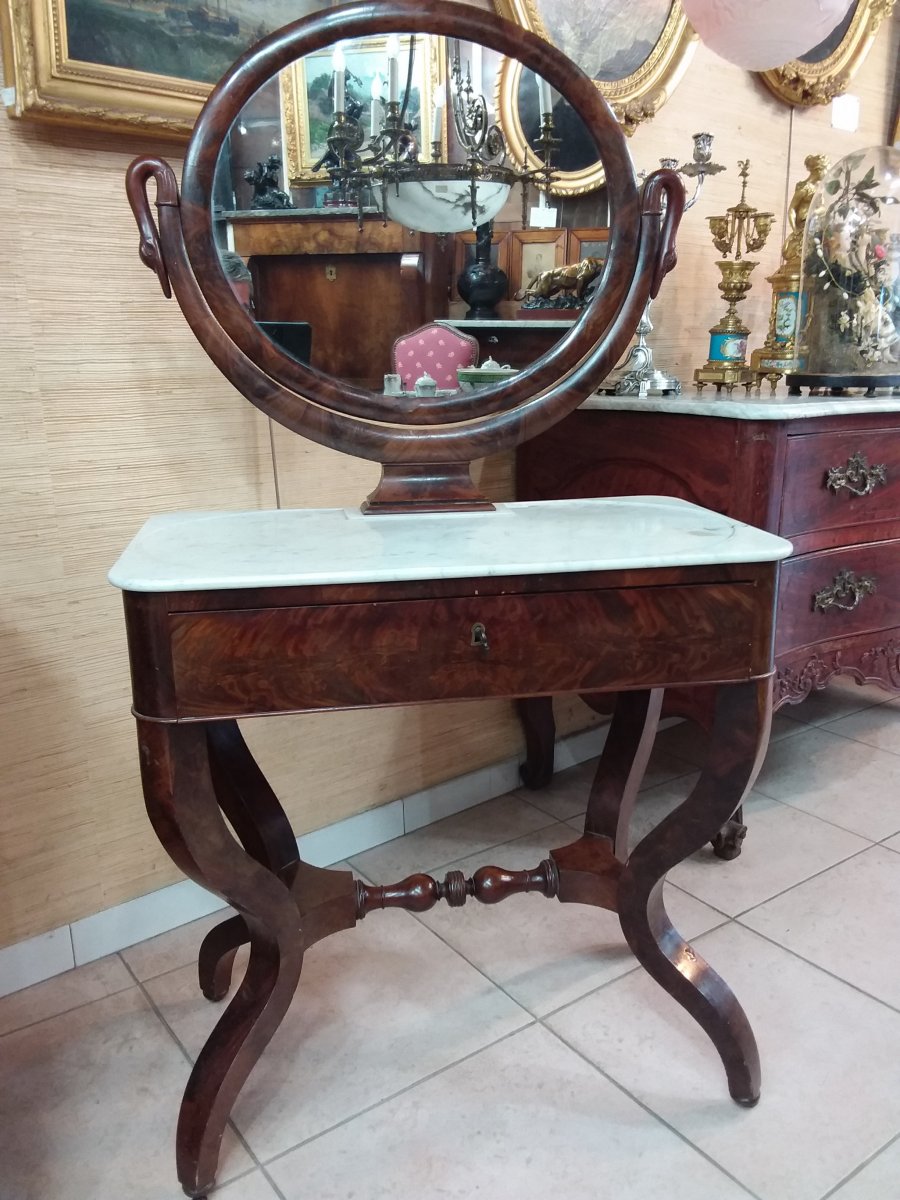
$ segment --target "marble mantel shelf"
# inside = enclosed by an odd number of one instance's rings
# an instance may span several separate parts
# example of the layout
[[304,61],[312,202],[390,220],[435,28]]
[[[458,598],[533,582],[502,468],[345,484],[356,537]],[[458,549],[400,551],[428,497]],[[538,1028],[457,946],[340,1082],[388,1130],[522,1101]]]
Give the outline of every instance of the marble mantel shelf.
[[164,592],[459,578],[776,561],[790,554],[790,542],[681,500],[658,497],[507,503],[487,512],[363,516],[358,510],[326,509],[167,514],[153,517],[146,523],[109,573],[110,582],[125,591]]

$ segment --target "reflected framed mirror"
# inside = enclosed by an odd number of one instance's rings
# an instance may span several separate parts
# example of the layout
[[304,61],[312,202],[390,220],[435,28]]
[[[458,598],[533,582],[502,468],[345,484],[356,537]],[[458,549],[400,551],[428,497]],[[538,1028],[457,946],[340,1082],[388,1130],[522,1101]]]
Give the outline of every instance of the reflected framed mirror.
[[[589,5],[577,0],[493,0],[498,12],[563,50],[592,79],[629,136],[643,120],[651,118],[666,101],[686,71],[698,40],[677,0],[641,0],[625,5],[613,0],[599,0]],[[512,155],[519,164],[535,157],[540,123],[537,82],[533,74],[512,58],[504,63],[498,77],[497,108]],[[605,176],[594,145],[572,108],[558,97],[553,106],[554,125],[565,132],[565,147],[551,191],[559,195],[578,195],[601,186]]]
[[[327,140],[333,116],[332,51],[325,50],[296,62],[279,75],[287,178],[293,188],[307,184],[328,184],[328,169],[321,165],[328,151]],[[408,120],[419,132],[419,143],[425,146],[434,128],[435,101],[445,86],[446,39],[428,36],[418,39],[414,54],[410,38],[400,39],[400,75],[405,75],[413,52]],[[373,136],[378,128],[387,78],[387,38],[370,38],[357,41],[349,51],[345,49],[346,96],[358,105],[360,122]],[[446,154],[446,128],[441,120],[441,148]]]
[[812,106],[829,103],[833,98],[847,91],[854,76],[862,65],[885,18],[889,16],[894,6],[893,0],[854,0],[845,16],[825,39],[805,54],[777,68],[759,73],[766,86],[780,99],[793,106]]
[[[590,81],[559,50],[492,15],[459,4],[387,0],[378,6],[356,5],[299,21],[263,40],[226,75],[199,116],[185,159],[180,192],[169,164],[149,154],[129,167],[128,194],[141,231],[141,258],[177,300],[206,352],[240,392],[274,420],[324,446],[381,463],[383,479],[364,509],[379,512],[491,507],[470,478],[470,461],[510,448],[568,413],[595,388],[625,349],[646,301],[674,263],[674,237],[683,204],[683,185],[672,172],[656,172],[639,193],[622,132]],[[572,106],[589,131],[609,176],[610,251],[603,278],[555,344],[503,378],[466,392],[437,388],[431,371],[430,388],[388,389],[383,366],[396,344],[394,321],[406,336],[438,317],[434,354],[445,355],[454,236],[476,224],[488,253],[490,221],[499,215],[517,182],[552,177],[551,159],[528,172],[507,165],[507,148],[476,85],[465,47],[478,45],[498,59],[515,55]],[[281,73],[318,54],[330,67],[326,170],[337,205],[321,204],[315,188],[285,186]],[[401,83],[403,47],[429,38],[454,39],[454,84],[434,106],[432,130],[408,118],[414,67]],[[351,107],[348,79],[358,55],[376,39],[384,47],[386,80],[378,129],[366,128],[358,101]],[[441,131],[452,123],[456,144],[445,157]],[[150,212],[147,185],[155,182],[159,228]]]

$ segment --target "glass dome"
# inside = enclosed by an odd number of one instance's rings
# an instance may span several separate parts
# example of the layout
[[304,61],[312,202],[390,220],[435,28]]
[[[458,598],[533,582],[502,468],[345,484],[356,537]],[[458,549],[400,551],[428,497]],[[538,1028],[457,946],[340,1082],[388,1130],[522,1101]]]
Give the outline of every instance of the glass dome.
[[804,232],[799,341],[802,374],[835,377],[831,384],[853,386],[853,380],[875,386],[879,377],[900,376],[900,152],[889,147],[877,147],[848,154],[828,171],[813,198]]

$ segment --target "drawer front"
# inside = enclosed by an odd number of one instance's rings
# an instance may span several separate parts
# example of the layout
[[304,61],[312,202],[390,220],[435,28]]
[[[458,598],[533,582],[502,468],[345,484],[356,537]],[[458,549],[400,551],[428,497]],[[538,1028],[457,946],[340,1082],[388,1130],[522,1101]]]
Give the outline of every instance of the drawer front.
[[783,504],[780,532],[786,537],[814,531],[848,527],[874,521],[900,519],[900,427],[882,429],[788,437]]
[[766,602],[767,586],[741,583],[523,595],[176,614],[169,616],[178,717],[201,717],[297,711],[325,708],[596,690],[746,678],[771,669],[771,611]]
[[810,554],[787,560],[782,567],[776,630],[776,653],[781,654],[794,648],[894,627],[900,624],[900,542],[879,542]]

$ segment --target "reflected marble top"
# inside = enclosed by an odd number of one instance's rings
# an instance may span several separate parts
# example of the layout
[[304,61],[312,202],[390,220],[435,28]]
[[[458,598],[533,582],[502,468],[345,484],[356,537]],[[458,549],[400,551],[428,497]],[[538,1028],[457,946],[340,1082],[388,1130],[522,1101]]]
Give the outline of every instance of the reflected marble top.
[[777,420],[835,416],[857,413],[900,413],[900,396],[853,397],[789,396],[786,392],[773,396],[747,397],[742,389],[729,399],[723,394],[715,398],[715,391],[704,389],[703,393],[687,388],[681,394],[640,398],[636,396],[591,395],[580,407],[584,409],[661,412],[736,419]]
[[577,318],[574,316],[570,319],[545,319],[541,318],[529,319],[525,318],[519,319],[500,318],[494,319],[462,318],[441,318],[440,323],[451,325],[463,329],[518,329],[523,330],[539,328],[553,328],[562,330],[571,328]]
[[110,571],[109,581],[125,591],[165,592],[400,581],[774,561],[786,557],[792,549],[788,541],[678,499],[657,497],[507,503],[487,512],[365,515],[349,509],[268,510],[243,512],[186,512],[155,516],[146,523]]

